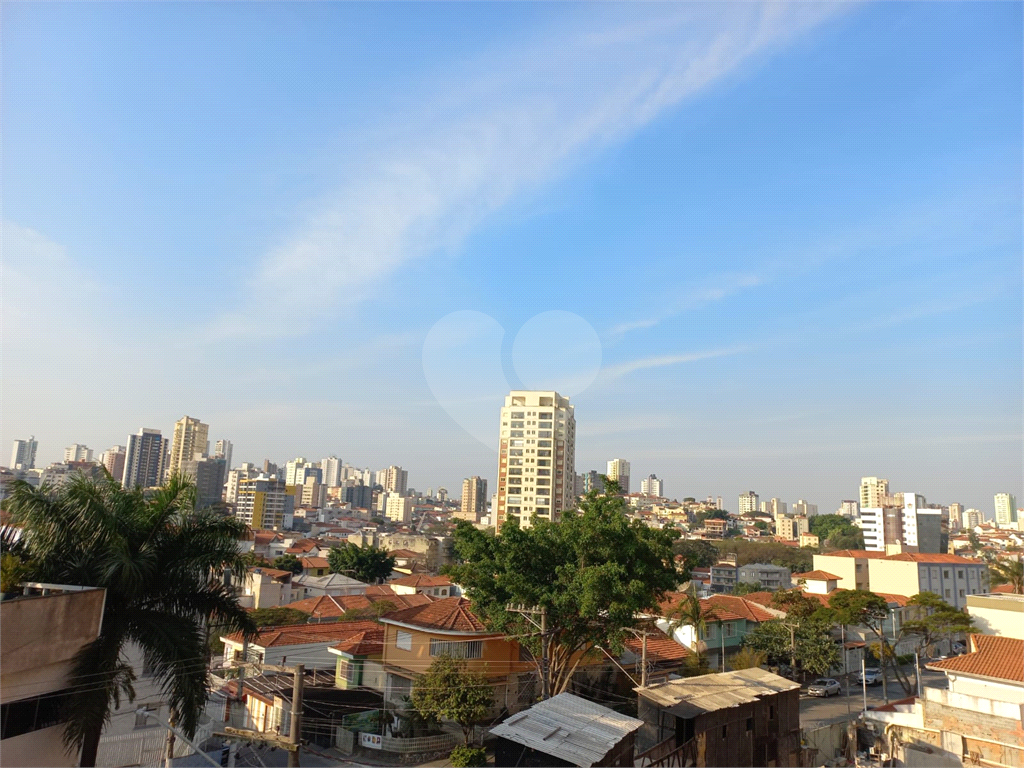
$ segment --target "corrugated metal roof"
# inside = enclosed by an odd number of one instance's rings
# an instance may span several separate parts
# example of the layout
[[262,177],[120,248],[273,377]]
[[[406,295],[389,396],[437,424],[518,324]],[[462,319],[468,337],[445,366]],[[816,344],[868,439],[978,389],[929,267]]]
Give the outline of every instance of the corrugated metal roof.
[[568,693],[562,693],[513,716],[491,730],[491,734],[502,737],[584,768],[588,768],[599,761],[626,736],[640,728],[644,722]]
[[752,702],[762,696],[800,688],[799,684],[759,668],[753,668],[724,673],[711,674],[671,681],[637,690],[640,695],[650,700],[660,707],[679,717],[691,718],[701,714]]

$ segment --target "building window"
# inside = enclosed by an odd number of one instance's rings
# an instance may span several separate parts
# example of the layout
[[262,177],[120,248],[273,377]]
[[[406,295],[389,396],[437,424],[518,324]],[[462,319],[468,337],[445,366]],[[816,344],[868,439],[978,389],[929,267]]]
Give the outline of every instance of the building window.
[[959,579],[963,579],[964,577],[964,571],[961,569],[957,571],[957,578]]
[[754,717],[750,717],[746,719],[746,731],[751,732],[754,727]]
[[73,690],[67,689],[17,701],[5,703],[0,708],[0,739],[6,739],[58,725],[65,721],[62,718],[63,709],[74,694]]
[[449,641],[434,639],[430,639],[430,655],[433,657],[443,656],[447,655],[453,658],[464,659],[478,659],[482,658],[482,641]]
[[774,705],[769,705],[769,715],[768,719],[770,720],[774,720],[775,716],[775,709]]
[[946,579],[950,578],[950,572],[948,569],[944,569],[943,572],[943,578]]
[[723,740],[727,739],[728,733],[728,725],[723,725],[721,728],[721,737]]
[[412,637],[411,633],[398,630],[396,636],[396,648],[403,650],[410,651],[412,650]]
[[724,637],[733,637],[735,634],[735,624],[732,622],[728,622],[723,625],[723,631]]
[[951,597],[951,590],[949,589],[945,589],[944,594],[945,598],[948,599]]

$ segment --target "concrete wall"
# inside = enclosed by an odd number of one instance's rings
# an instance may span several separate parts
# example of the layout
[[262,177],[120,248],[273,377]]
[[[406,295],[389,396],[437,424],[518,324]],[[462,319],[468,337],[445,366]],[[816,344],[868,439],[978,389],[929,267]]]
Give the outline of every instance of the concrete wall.
[[862,581],[865,585],[868,580],[868,573],[866,569],[866,560],[862,561],[855,558],[814,554],[813,559],[814,570],[823,570],[839,577],[838,588],[852,590],[858,588],[858,573],[855,566],[858,562],[862,564]]
[[967,597],[967,609],[981,633],[1024,639],[1024,595],[976,595]]

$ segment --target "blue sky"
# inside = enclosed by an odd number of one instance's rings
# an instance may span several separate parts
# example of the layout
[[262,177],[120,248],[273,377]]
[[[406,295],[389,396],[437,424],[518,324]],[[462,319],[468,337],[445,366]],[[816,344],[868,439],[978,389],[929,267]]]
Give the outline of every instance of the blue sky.
[[74,441],[101,451],[143,426],[165,430],[187,412],[235,443],[235,462],[335,454],[360,466],[404,465],[415,487],[457,486],[470,473],[494,478],[497,410],[509,386],[565,385],[577,408],[579,470],[625,456],[637,477],[656,472],[675,496],[723,495],[732,507],[743,490],[818,503],[824,513],[854,495],[861,475],[888,476],[894,488],[991,511],[994,492],[1023,494],[1021,425],[1022,13],[1017,3],[733,4],[8,3],[2,23],[3,363],[2,441],[36,434],[42,463],[54,460]]

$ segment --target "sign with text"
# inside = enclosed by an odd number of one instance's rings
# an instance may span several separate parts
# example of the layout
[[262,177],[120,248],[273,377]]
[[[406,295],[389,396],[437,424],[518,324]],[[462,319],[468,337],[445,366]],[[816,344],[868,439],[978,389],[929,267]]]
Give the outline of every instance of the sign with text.
[[364,733],[359,733],[360,739],[360,746],[381,750],[382,748],[382,736],[378,734]]

